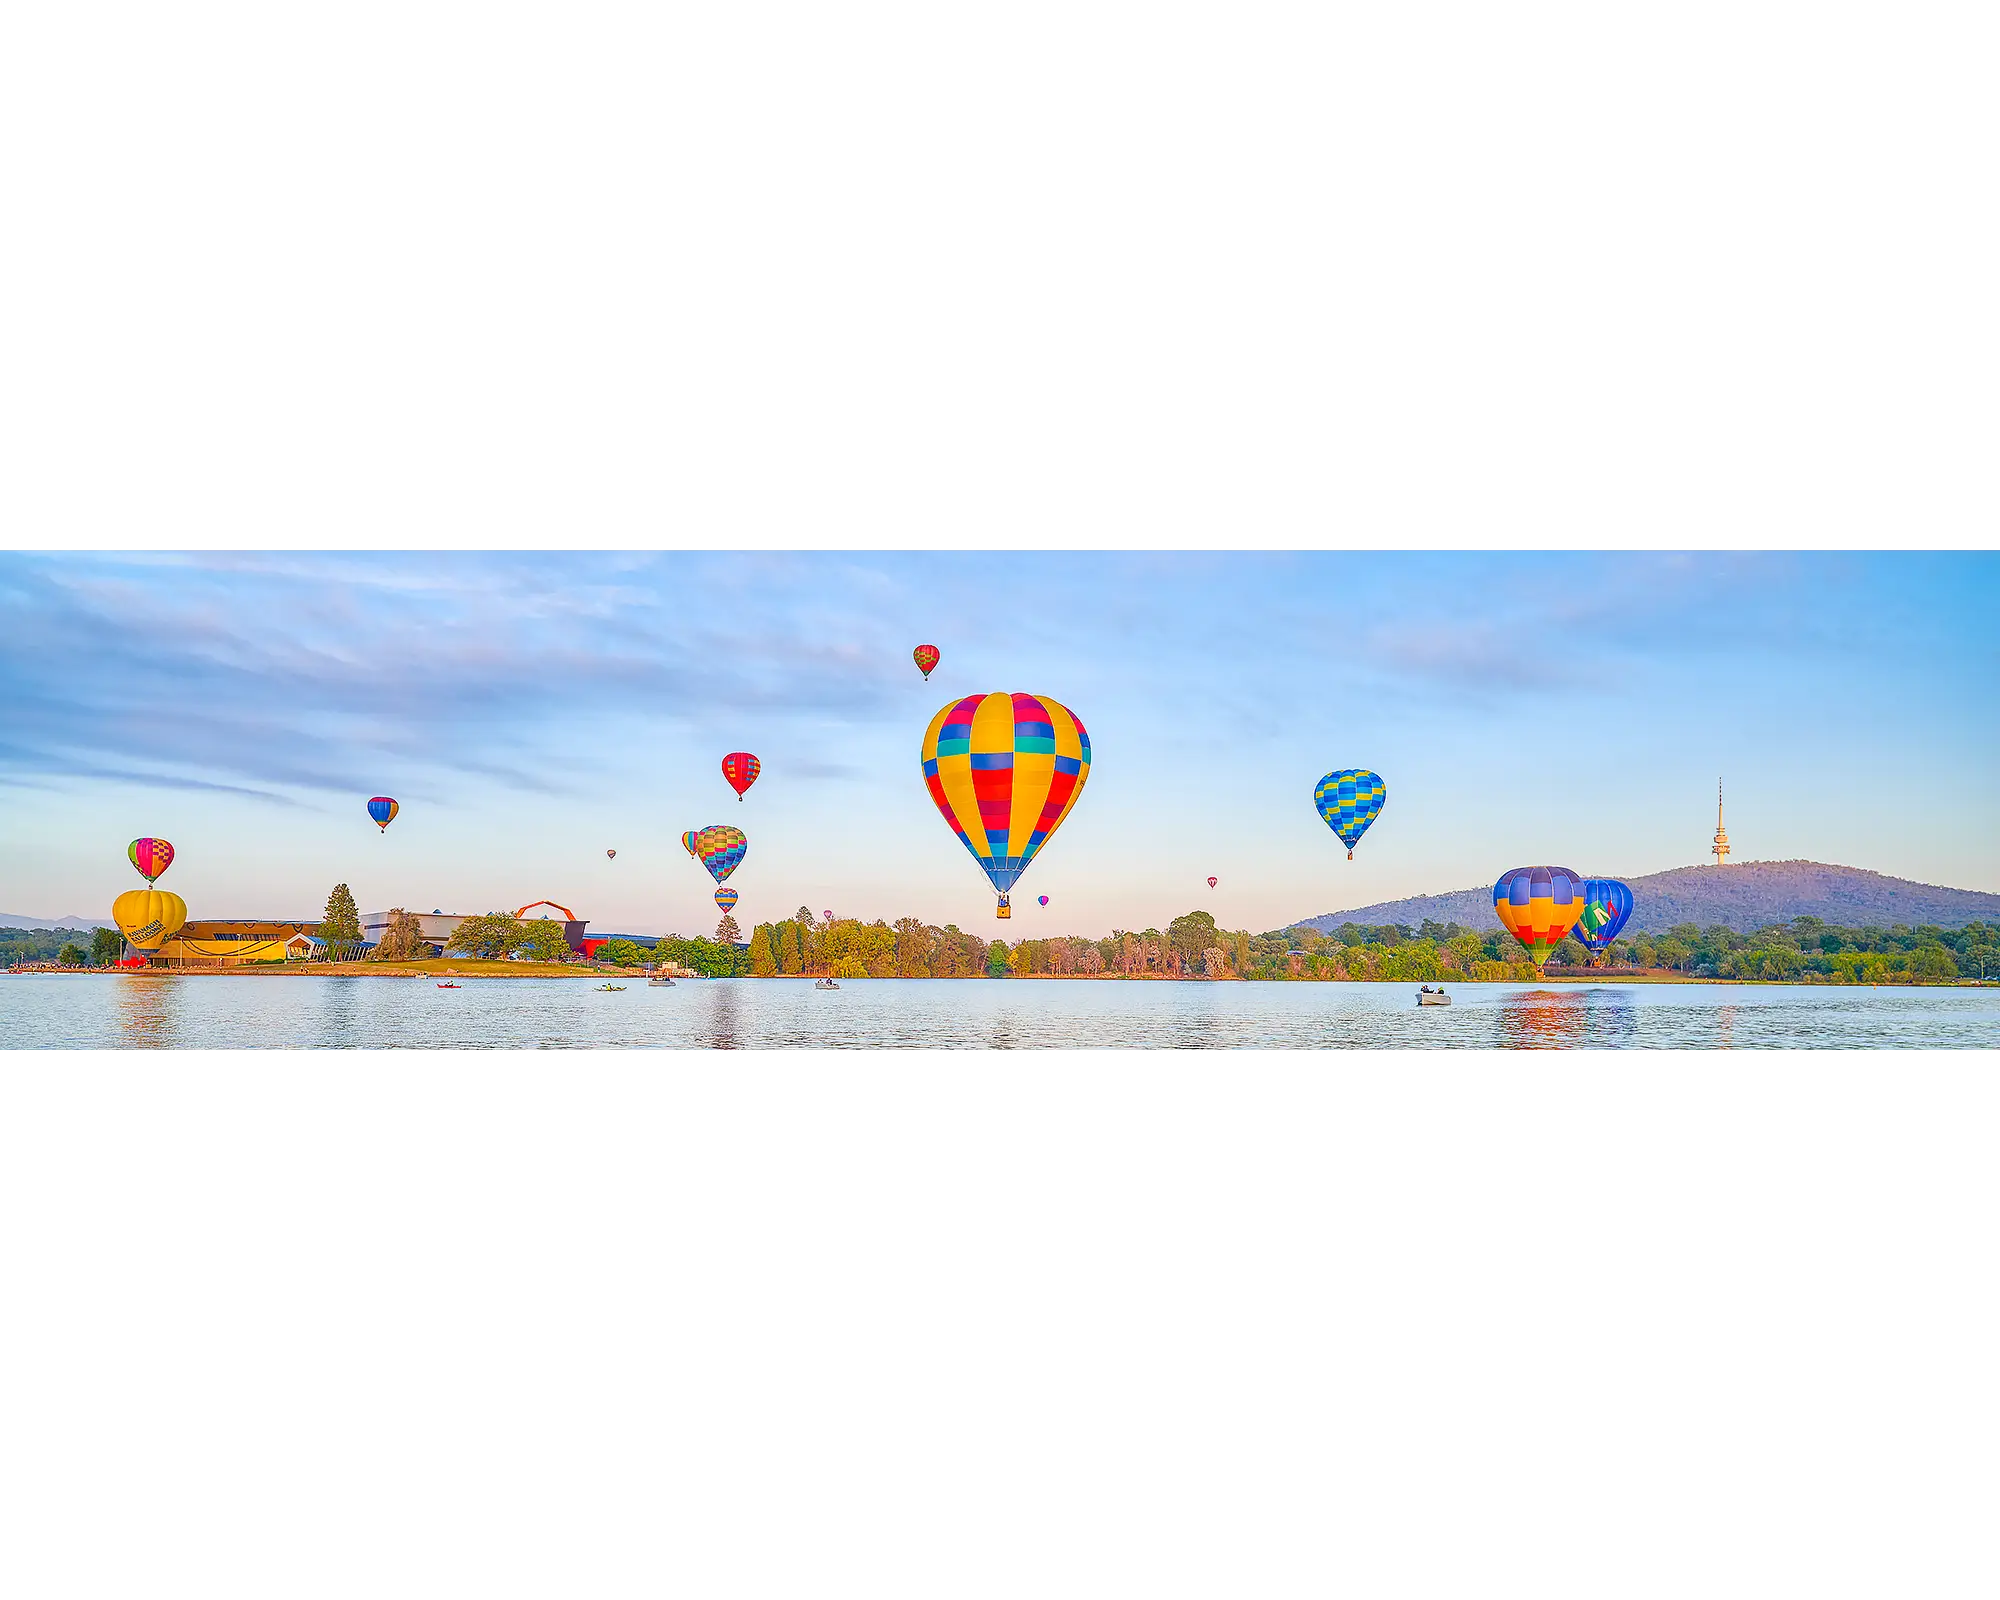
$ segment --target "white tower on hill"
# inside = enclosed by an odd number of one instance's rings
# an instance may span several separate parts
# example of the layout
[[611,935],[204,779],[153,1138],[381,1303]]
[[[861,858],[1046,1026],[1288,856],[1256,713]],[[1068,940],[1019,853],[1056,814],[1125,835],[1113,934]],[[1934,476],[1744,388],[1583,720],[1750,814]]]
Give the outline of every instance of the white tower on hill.
[[1713,839],[1712,850],[1717,866],[1727,866],[1730,847],[1723,820],[1722,781],[1718,778],[1718,806],[1717,829]]

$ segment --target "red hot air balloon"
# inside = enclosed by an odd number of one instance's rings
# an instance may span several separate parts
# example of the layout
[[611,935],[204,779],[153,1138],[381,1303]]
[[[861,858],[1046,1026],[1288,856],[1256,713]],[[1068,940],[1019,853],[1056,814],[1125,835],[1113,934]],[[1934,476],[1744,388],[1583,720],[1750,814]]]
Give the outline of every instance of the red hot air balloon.
[[1217,886],[1219,879],[1214,876],[1210,876],[1207,880],[1208,885],[1212,890]]
[[749,787],[757,780],[761,770],[761,763],[755,755],[741,751],[728,754],[722,760],[721,769],[725,778],[736,792],[740,803]]
[[918,665],[926,682],[940,660],[940,652],[936,646],[929,644],[920,644],[912,652],[914,662]]

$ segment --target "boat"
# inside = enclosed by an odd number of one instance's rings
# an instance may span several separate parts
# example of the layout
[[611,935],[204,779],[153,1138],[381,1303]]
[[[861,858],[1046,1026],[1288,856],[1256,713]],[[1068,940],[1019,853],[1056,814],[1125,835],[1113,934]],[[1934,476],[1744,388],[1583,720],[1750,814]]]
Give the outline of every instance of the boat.
[[441,989],[454,989],[461,988],[462,985],[456,982],[439,982],[436,986]]
[[607,984],[596,986],[595,992],[623,992],[625,986]]
[[816,981],[815,988],[827,990],[838,989],[840,985],[830,977],[824,977]]
[[648,979],[648,986],[674,986],[674,980],[669,974],[657,974]]
[[1433,991],[1427,984],[1418,992],[1417,999],[1418,1006],[1435,1005],[1450,1005],[1451,1001],[1448,995],[1441,989]]

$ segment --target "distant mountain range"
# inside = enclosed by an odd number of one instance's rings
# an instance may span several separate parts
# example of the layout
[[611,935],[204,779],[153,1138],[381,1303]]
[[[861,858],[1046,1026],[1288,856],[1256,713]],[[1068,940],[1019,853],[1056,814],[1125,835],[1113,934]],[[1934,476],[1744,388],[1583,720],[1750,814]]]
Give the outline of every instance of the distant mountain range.
[[[1678,924],[1723,925],[1740,932],[1809,915],[1838,926],[1932,925],[1953,929],[1974,921],[2000,921],[2000,894],[1922,884],[1861,869],[1804,861],[1684,867],[1626,880],[1636,903],[1626,931],[1660,933]],[[1497,925],[1490,884],[1442,894],[1420,896],[1318,915],[1294,925],[1330,931],[1342,924],[1419,926],[1427,919],[1484,930]]]
[[35,929],[63,929],[87,931],[99,927],[115,927],[113,923],[100,919],[89,919],[70,916],[54,919],[21,916],[16,914],[0,913],[0,928]]

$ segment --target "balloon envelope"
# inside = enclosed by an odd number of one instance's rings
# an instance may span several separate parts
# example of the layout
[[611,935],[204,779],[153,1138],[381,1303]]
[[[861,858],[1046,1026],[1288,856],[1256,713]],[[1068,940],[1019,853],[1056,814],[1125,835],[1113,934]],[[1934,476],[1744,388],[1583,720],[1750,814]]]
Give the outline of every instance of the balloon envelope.
[[700,859],[699,852],[699,843],[700,835],[698,830],[691,830],[682,834],[682,841],[687,852],[696,859]]
[[614,859],[617,853],[615,849],[607,849],[606,854],[608,859]]
[[1314,803],[1323,820],[1347,845],[1350,860],[1356,844],[1383,809],[1386,799],[1386,786],[1378,775],[1364,768],[1331,772],[1322,778],[1314,790]]
[[178,932],[186,921],[187,907],[180,897],[170,892],[149,889],[128,891],[116,898],[113,909],[114,921],[129,944],[135,949],[149,954],[155,952]]
[[748,788],[755,782],[761,771],[761,763],[755,755],[741,751],[728,754],[722,760],[721,769],[725,778],[735,790],[740,802]]
[[1090,774],[1091,746],[1086,730],[1070,710],[1044,695],[993,693],[954,700],[935,714],[925,734],[919,757],[927,786],[935,805],[999,894],[1005,896],[1072,809]]
[[1559,943],[1570,934],[1585,908],[1584,879],[1572,870],[1557,865],[1515,868],[1499,877],[1494,888],[1494,908],[1499,921],[1523,945],[1537,969],[1542,968]]
[[1210,876],[1207,880],[1208,886],[1212,889],[1217,886],[1219,879],[1214,876]]
[[1039,904],[1045,906],[1049,904],[1049,898],[1046,894],[1039,897]]
[[1580,917],[1572,935],[1596,957],[1607,951],[1629,920],[1634,904],[1634,897],[1630,888],[1622,880],[1586,879],[1582,888],[1587,909]]
[[391,797],[379,796],[370,799],[367,803],[368,813],[383,831],[396,816],[400,809],[397,801]]
[[742,860],[747,850],[747,837],[739,830],[729,825],[710,825],[693,835],[692,852],[718,884],[728,877]]
[[936,646],[929,644],[921,644],[912,651],[913,659],[920,669],[926,681],[940,659],[940,652]]
[[717,905],[726,913],[733,909],[739,898],[738,891],[722,886],[715,891],[714,898]]
[[175,854],[173,845],[164,839],[145,837],[131,841],[128,845],[128,857],[136,869],[151,884],[171,865]]

